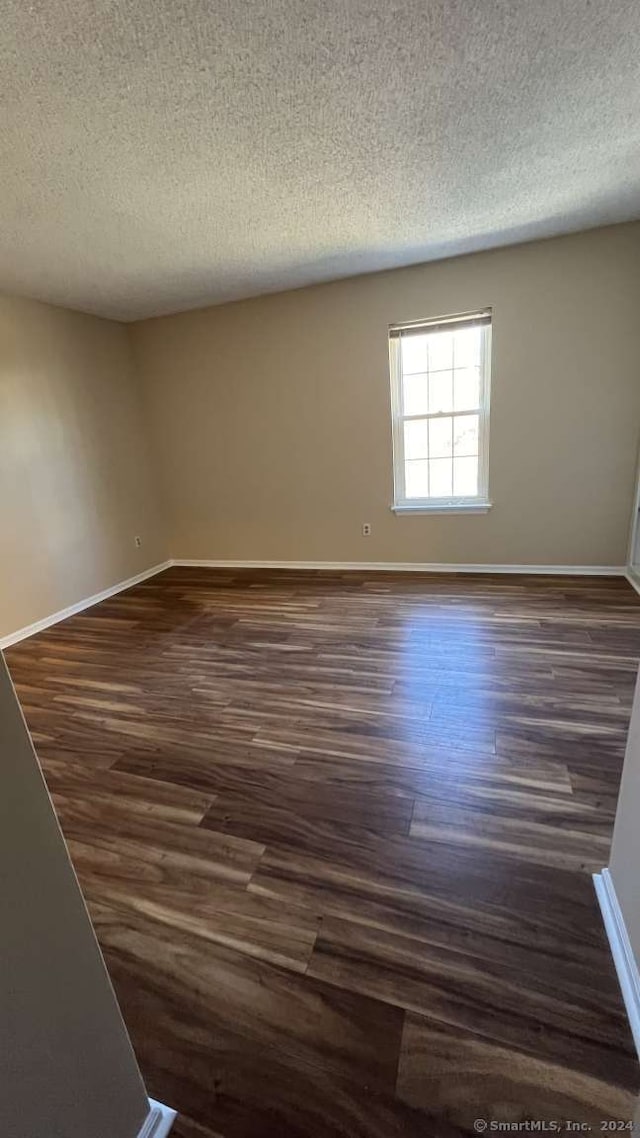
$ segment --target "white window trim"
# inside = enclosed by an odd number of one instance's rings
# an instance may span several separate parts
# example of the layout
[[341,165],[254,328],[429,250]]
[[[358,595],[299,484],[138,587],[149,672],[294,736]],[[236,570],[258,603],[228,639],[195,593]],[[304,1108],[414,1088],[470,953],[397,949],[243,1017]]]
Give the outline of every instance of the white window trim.
[[[424,498],[407,498],[405,493],[404,420],[434,417],[426,415],[402,416],[402,376],[400,351],[401,339],[399,335],[389,336],[393,454],[394,500],[391,510],[397,514],[454,514],[469,513],[482,514],[488,512],[492,505],[488,495],[489,479],[489,442],[491,370],[491,345],[492,323],[483,326],[481,341],[479,421],[479,445],[478,494],[472,497]],[[430,325],[450,321],[455,327],[455,318],[444,318],[439,320],[421,322],[427,331]]]
[[463,513],[470,514],[486,514],[491,508],[493,504],[489,499],[474,498],[468,499],[412,499],[393,504],[390,508],[394,514],[459,514]]

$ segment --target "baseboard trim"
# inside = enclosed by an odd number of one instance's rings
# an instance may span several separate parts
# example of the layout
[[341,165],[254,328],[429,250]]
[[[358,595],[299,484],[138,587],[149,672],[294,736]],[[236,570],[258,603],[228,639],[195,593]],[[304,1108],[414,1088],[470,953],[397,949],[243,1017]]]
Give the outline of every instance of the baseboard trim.
[[626,571],[624,566],[530,565],[498,564],[376,562],[284,561],[248,560],[173,559],[172,565],[182,567],[223,568],[250,568],[308,570],[372,571],[431,573],[490,573],[501,574],[583,576],[625,576]]
[[40,620],[22,628],[0,639],[0,650],[3,650],[49,627],[147,579],[172,566],[172,560],[167,560],[111,587]]
[[635,590],[637,592],[640,594],[640,577],[634,573],[631,569],[627,568],[624,574],[627,580]]
[[177,1112],[154,1100],[149,1099],[149,1105],[150,1109],[137,1138],[164,1138],[168,1135],[177,1116]]
[[601,873],[593,875],[594,884],[619,982],[637,1052],[640,1058],[640,973],[632,949],[621,908],[619,904],[610,872],[608,868],[604,868]]
[[169,559],[103,591],[18,630],[0,639],[0,651],[7,648],[103,601],[171,567],[228,568],[343,571],[357,571],[458,574],[507,574],[575,576],[624,576],[640,593],[640,585],[634,581],[627,568],[618,566],[532,565],[389,562],[353,562],[181,559]]

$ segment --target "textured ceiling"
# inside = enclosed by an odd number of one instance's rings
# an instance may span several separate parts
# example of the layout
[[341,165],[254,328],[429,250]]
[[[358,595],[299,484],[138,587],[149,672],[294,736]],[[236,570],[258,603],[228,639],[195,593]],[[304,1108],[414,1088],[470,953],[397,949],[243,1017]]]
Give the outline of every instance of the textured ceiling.
[[0,288],[128,320],[640,216],[640,1],[631,0],[0,0]]

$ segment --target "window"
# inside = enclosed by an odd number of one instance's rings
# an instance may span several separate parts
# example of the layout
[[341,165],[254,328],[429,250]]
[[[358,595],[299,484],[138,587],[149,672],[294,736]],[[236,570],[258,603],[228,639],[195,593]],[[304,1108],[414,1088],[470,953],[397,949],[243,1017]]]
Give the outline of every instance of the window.
[[390,330],[390,351],[394,452],[395,510],[488,510],[488,460],[491,310],[476,313],[392,326]]

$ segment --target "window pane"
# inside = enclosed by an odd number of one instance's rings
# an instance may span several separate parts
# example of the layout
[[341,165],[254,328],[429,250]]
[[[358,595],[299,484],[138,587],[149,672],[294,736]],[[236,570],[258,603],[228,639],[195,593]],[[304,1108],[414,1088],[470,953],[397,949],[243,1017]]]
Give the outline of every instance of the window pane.
[[479,368],[467,368],[454,370],[454,410],[471,410],[479,407],[480,385],[480,377]]
[[475,457],[466,457],[462,458],[454,458],[453,462],[454,472],[454,494],[462,496],[477,496],[478,490],[478,459]]
[[461,330],[454,334],[454,367],[459,368],[475,367],[480,365],[480,352],[482,331],[480,327]]
[[453,419],[449,417],[429,419],[429,445],[428,454],[430,458],[451,456],[452,452],[452,439]]
[[413,420],[404,423],[404,438],[405,460],[423,459],[427,459],[429,451],[428,444],[429,424],[428,420]]
[[450,497],[452,494],[452,460],[444,458],[438,458],[429,460],[429,475],[430,497]]
[[454,455],[459,456],[478,455],[478,428],[479,416],[475,414],[460,416],[456,416],[454,420],[453,436],[454,446]]
[[405,494],[407,498],[425,498],[429,496],[428,461],[424,460],[408,461],[405,464]]
[[401,336],[401,357],[403,374],[426,372],[428,353],[427,348],[428,338],[426,334],[411,334]]
[[429,414],[440,412],[450,412],[453,408],[453,371],[442,371],[434,374],[429,373]]
[[428,410],[428,382],[426,373],[419,373],[410,375],[403,375],[403,407],[405,415],[411,415],[426,414]]
[[428,337],[429,365],[429,371],[444,370],[448,370],[452,368],[453,364],[453,334],[450,332],[439,332],[437,333],[431,333]]
[[478,493],[487,489],[480,481],[487,459],[485,433],[489,394],[488,358],[489,339],[486,327],[462,327],[452,319],[449,323],[430,326],[407,325],[391,345],[392,370],[397,364],[400,375],[392,375],[393,388],[394,434],[399,445],[395,450],[395,478],[397,487],[402,483],[404,496],[415,505],[429,501],[446,506],[450,501],[478,500]]

